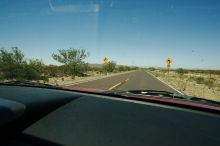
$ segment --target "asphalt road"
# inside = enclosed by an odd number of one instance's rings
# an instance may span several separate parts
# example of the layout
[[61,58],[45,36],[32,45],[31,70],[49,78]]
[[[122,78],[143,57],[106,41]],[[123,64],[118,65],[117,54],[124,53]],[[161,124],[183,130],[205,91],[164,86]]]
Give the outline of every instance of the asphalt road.
[[137,71],[131,72],[124,74],[119,75],[101,79],[96,80],[83,83],[75,85],[69,86],[67,87],[70,88],[94,88],[108,90],[143,90],[141,89],[146,90],[144,89],[151,90],[157,90],[173,92],[177,93],[177,91],[170,87],[166,84],[162,82],[150,74],[143,70],[139,70]]

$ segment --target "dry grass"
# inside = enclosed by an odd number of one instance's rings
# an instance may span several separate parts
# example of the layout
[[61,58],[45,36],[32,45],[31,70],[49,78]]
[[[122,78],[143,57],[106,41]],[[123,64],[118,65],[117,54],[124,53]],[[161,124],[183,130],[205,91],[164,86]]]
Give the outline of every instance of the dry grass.
[[218,101],[220,102],[220,74],[215,73],[203,72],[195,72],[189,71],[186,73],[177,73],[177,71],[170,71],[169,74],[169,79],[167,71],[161,70],[155,70],[150,72],[159,78],[163,80],[180,91],[186,94],[186,95],[199,97],[208,99]]

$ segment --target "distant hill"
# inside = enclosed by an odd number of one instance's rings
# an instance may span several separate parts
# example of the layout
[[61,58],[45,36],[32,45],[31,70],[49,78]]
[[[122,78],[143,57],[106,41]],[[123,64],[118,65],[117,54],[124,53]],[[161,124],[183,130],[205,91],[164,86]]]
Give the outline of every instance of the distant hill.
[[[100,68],[104,65],[103,64],[89,63],[90,68],[91,67]],[[125,66],[134,67],[136,66],[123,65],[116,65],[116,67]]]
[[100,68],[104,65],[102,64],[100,64],[90,63],[89,64],[90,67]]

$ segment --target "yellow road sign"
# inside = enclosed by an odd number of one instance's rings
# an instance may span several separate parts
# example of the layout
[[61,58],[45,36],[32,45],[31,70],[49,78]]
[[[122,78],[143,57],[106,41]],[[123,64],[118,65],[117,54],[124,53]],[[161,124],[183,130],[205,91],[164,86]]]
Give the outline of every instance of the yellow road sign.
[[167,58],[166,63],[166,64],[170,66],[170,65],[172,62],[173,61],[169,58]]
[[106,64],[108,63],[108,58],[106,57],[105,56],[103,60],[105,65]]
[[167,68],[169,69],[171,66],[172,60],[169,58],[167,58],[166,63]]

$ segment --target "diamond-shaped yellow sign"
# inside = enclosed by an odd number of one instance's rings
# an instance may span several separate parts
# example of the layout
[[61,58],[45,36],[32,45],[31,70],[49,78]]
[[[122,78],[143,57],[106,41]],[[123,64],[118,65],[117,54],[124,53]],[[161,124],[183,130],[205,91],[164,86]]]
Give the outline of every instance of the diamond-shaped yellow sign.
[[107,57],[104,57],[103,62],[104,60],[104,64],[107,64],[109,62]]
[[166,63],[168,70],[171,66],[172,60],[169,58],[167,58]]
[[168,65],[170,65],[172,62],[173,61],[169,58],[167,58],[166,63]]

